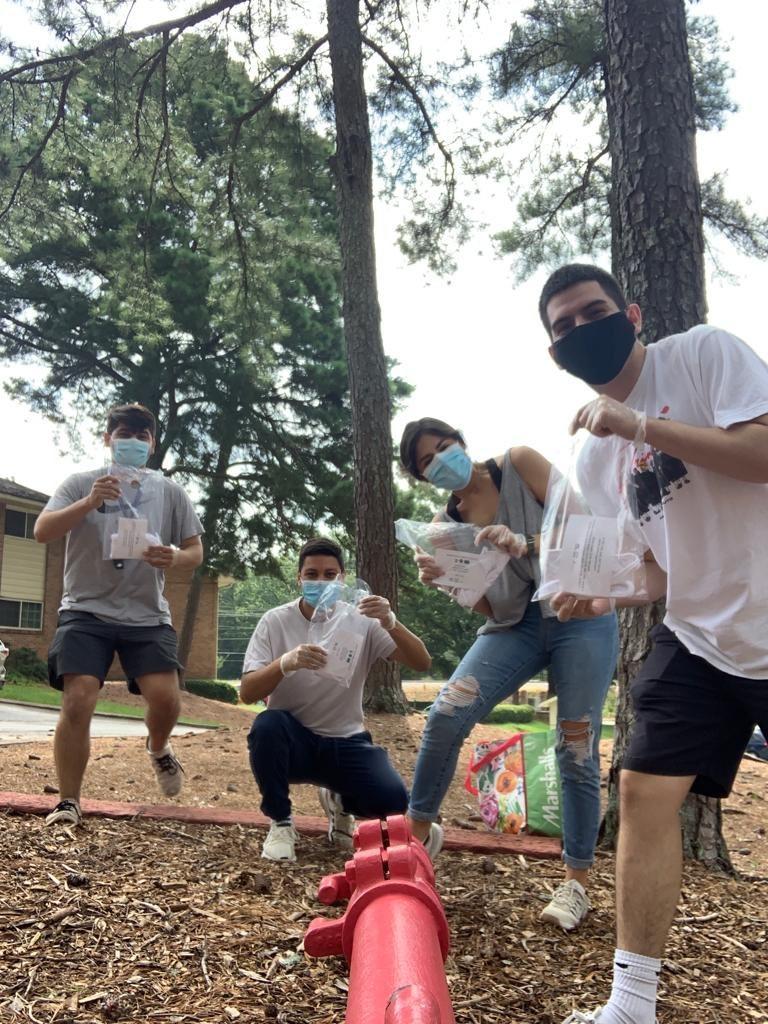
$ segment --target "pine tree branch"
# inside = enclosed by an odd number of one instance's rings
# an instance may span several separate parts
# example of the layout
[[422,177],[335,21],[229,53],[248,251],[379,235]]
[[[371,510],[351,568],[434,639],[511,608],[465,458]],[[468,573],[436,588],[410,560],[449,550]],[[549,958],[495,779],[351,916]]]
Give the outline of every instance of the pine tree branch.
[[407,92],[420,113],[430,137],[443,157],[445,166],[446,201],[443,207],[443,218],[447,217],[453,206],[455,191],[455,169],[453,157],[441,140],[422,98],[414,84],[408,79],[395,62],[380,46],[368,37],[363,34],[362,39],[366,46],[379,56],[392,73],[394,78]]
[[77,73],[75,69],[65,76],[63,81],[56,112],[52,121],[32,155],[21,167],[6,205],[0,212],[0,221],[5,217],[13,205],[20,190],[25,177],[43,153],[50,139],[59,126],[64,120],[66,113],[66,101],[69,88]]
[[[129,32],[121,32],[88,47],[76,48],[69,52],[27,62],[0,73],[0,83],[18,80],[21,75],[48,67],[56,68],[76,62],[81,67],[90,59],[127,46],[139,40],[172,32],[176,30],[184,31],[221,13],[243,4],[247,0],[218,0],[192,13],[154,24]],[[46,79],[35,77],[22,84],[40,84]]]
[[238,214],[235,196],[235,183],[236,179],[235,156],[243,126],[271,103],[281,89],[295,77],[314,57],[317,52],[328,40],[327,34],[315,41],[286,71],[267,92],[262,95],[256,104],[235,119],[231,143],[231,155],[228,168],[226,192],[228,210],[233,226],[241,262],[243,293],[247,300],[249,293],[249,286],[247,266],[247,247],[241,221]]

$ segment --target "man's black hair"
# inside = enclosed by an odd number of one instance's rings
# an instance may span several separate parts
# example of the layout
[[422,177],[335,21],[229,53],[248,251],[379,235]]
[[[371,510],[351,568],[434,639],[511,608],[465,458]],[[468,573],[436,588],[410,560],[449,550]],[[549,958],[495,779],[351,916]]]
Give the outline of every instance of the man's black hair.
[[462,433],[444,421],[429,417],[424,417],[418,420],[407,423],[403,432],[400,443],[400,458],[402,466],[410,475],[419,480],[425,480],[424,476],[418,471],[416,456],[416,446],[419,439],[423,434],[428,433],[441,437],[455,440],[463,444],[464,440]]
[[111,435],[118,427],[123,426],[136,433],[147,430],[151,433],[152,437],[156,438],[156,420],[154,414],[146,407],[138,403],[128,403],[114,406],[108,410],[106,432]]
[[334,541],[326,538],[319,537],[308,540],[300,549],[298,563],[298,572],[301,573],[304,562],[307,557],[315,555],[325,555],[336,558],[339,564],[341,572],[345,570],[342,548]]
[[622,310],[627,309],[627,300],[616,279],[608,272],[594,265],[574,263],[561,266],[551,274],[543,286],[539,300],[539,315],[547,333],[551,335],[551,326],[547,313],[547,307],[551,299],[557,294],[579,283],[594,281],[598,283],[608,297]]

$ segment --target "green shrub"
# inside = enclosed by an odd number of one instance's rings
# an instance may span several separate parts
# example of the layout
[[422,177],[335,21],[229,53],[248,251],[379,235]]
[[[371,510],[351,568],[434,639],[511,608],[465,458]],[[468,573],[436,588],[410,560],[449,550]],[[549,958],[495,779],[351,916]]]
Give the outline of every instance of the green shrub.
[[46,662],[41,659],[33,649],[27,647],[11,648],[11,650],[5,662],[6,676],[9,681],[27,681],[46,682],[48,678],[48,671]]
[[482,721],[488,723],[502,724],[509,723],[518,723],[522,724],[532,722],[535,717],[535,708],[529,705],[522,705],[500,704],[491,711]]
[[213,679],[185,679],[185,687],[188,692],[210,699],[232,704],[238,704],[238,691],[235,687],[226,682]]

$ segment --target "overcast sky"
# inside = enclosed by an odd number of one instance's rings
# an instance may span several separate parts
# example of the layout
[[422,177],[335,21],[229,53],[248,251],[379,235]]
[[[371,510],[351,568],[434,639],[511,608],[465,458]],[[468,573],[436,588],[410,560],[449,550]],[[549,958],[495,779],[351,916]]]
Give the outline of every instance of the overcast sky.
[[[574,411],[593,394],[586,386],[557,370],[547,354],[547,342],[536,313],[537,295],[545,274],[517,286],[508,259],[496,257],[490,235],[509,224],[506,215],[474,237],[458,255],[458,269],[449,280],[438,279],[423,268],[408,266],[395,245],[396,208],[379,201],[376,208],[379,281],[385,349],[399,364],[396,372],[416,388],[404,409],[396,416],[392,430],[397,439],[406,420],[426,415],[444,418],[464,430],[472,455],[482,460],[514,444],[529,444],[553,458],[564,450],[565,430]],[[697,13],[715,15],[731,48],[729,60],[735,71],[730,90],[739,107],[722,132],[699,137],[699,165],[702,179],[715,171],[726,171],[729,193],[737,197],[752,196],[754,211],[768,216],[762,143],[765,130],[764,40],[768,37],[768,5],[748,0],[732,0],[727,4],[705,0],[697,5]],[[0,414],[5,442],[0,460],[0,477],[10,477],[29,487],[49,492],[70,472],[101,464],[100,443],[89,427],[77,428],[85,453],[79,457],[65,439],[60,454],[52,426],[0,393]],[[737,280],[708,279],[709,321],[740,335],[768,362],[768,344],[763,313],[768,286],[768,268],[757,261],[741,259],[724,247],[722,253]],[[22,7],[0,0],[4,34],[13,37],[30,32]],[[495,220],[496,201],[489,203],[489,219]]]

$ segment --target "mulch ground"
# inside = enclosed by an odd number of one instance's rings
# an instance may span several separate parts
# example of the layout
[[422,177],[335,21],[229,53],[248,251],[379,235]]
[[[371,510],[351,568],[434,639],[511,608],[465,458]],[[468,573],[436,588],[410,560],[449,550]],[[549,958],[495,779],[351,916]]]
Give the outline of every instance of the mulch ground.
[[[276,1021],[280,1024],[343,1024],[348,972],[343,959],[313,961],[303,954],[300,941],[311,918],[342,912],[321,907],[314,897],[320,876],[340,868],[345,856],[319,839],[302,838],[297,865],[281,866],[260,860],[261,830],[169,822],[90,819],[83,830],[47,829],[38,817],[4,817],[0,829],[0,1020],[38,1024],[152,1020],[171,1022]],[[578,934],[568,936],[538,923],[538,913],[562,874],[557,862],[447,853],[438,861],[438,886],[451,926],[452,950],[446,968],[458,1024],[558,1024],[575,1005],[590,1009],[608,994],[613,940],[613,858],[600,854],[590,890],[594,909]],[[742,879],[728,881],[690,865],[686,870],[684,894],[665,960],[659,1016],[661,1024],[768,1022],[768,862],[765,848],[767,764],[745,761],[725,817],[728,840]],[[226,728],[174,741],[187,769],[184,804],[256,808],[256,792],[248,770],[245,741],[251,717],[244,711],[185,696],[185,715],[226,718]],[[85,795],[94,798],[157,802],[157,794],[139,741],[95,740]],[[0,747],[0,789],[40,793],[55,782],[50,743]],[[376,739],[388,747],[397,766],[410,778],[423,719],[415,715],[404,719],[374,716],[369,723]],[[447,822],[466,828],[479,828],[460,770],[444,807]],[[294,795],[297,812],[318,814],[314,790],[299,787]],[[477,727],[483,738],[503,734],[489,727]]]

